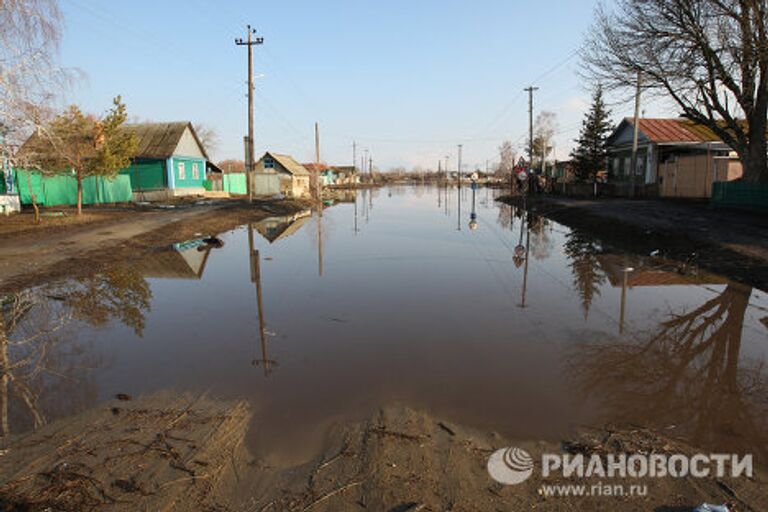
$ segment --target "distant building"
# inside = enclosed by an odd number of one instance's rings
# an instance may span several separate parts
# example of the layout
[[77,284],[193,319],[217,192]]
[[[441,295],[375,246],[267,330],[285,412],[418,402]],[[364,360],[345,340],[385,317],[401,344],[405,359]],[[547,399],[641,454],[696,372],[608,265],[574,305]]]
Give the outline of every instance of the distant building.
[[[653,194],[665,197],[681,197],[700,198],[711,197],[713,183],[719,181],[730,181],[741,178],[742,166],[732,149],[708,128],[685,118],[666,119],[639,119],[638,153],[635,182],[639,185],[645,185],[654,189]],[[630,172],[634,127],[632,118],[625,118],[608,138],[608,169],[611,182],[631,182]]]
[[310,172],[290,156],[271,152],[266,152],[256,164],[254,170],[253,186],[255,195],[268,196],[278,194],[294,198],[310,197]]

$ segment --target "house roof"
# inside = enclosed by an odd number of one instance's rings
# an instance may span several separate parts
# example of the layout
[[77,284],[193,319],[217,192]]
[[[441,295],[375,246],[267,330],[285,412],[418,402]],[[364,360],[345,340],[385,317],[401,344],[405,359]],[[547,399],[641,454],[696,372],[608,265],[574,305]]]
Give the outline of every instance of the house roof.
[[309,175],[309,171],[303,166],[290,156],[286,155],[269,152],[266,152],[264,156],[268,155],[275,159],[278,163],[290,173],[294,175]]
[[165,159],[171,157],[178,146],[181,138],[188,127],[206,159],[209,160],[206,150],[199,139],[191,123],[186,121],[181,122],[151,123],[145,123],[129,124],[125,125],[125,129],[131,131],[138,138],[138,146],[137,157],[150,158],[158,158]]
[[[123,129],[132,132],[138,140],[136,158],[153,158],[166,159],[172,156],[184,134],[185,130],[189,128],[191,133],[206,159],[208,159],[207,153],[190,122],[182,122],[125,124]],[[19,156],[45,156],[50,154],[53,147],[48,139],[35,132],[24,142],[19,151]]]
[[255,224],[256,230],[266,239],[271,243],[289,237],[298,231],[311,217],[311,212],[307,210],[291,216],[272,217],[264,219]]
[[[639,130],[646,139],[655,143],[694,143],[721,142],[720,137],[707,127],[685,118],[641,118],[639,122]],[[634,118],[625,118],[614,131],[608,140],[610,144],[625,128],[634,127]]]
[[301,165],[310,172],[314,172],[318,171],[321,172],[327,170],[331,170],[331,167],[324,163],[302,163]]

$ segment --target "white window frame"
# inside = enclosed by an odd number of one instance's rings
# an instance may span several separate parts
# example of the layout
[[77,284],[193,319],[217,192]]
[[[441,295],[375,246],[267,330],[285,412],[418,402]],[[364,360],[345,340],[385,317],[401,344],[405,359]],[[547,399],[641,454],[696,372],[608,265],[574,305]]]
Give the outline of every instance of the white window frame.
[[196,163],[192,163],[192,178],[194,179],[198,179],[200,178],[199,167],[198,163],[194,162]]
[[185,162],[178,162],[177,166],[178,170],[178,175],[180,180],[185,180],[186,178],[186,171]]

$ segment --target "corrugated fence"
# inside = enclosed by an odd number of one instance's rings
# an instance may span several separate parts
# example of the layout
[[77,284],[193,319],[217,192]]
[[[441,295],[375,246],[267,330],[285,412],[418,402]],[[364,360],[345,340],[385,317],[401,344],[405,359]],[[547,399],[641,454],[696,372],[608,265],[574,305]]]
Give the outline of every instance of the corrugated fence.
[[[24,205],[32,204],[31,196],[34,192],[38,204],[44,206],[73,205],[77,203],[77,181],[75,177],[69,176],[43,176],[39,173],[22,170],[16,170],[16,175],[21,201]],[[132,194],[130,177],[125,175],[119,175],[112,179],[101,177],[88,177],[83,179],[83,204],[98,204],[128,202],[132,202]]]
[[724,207],[751,210],[755,210],[768,211],[768,185],[755,184],[738,181],[732,181],[730,182],[715,182],[713,185],[713,190],[711,202],[715,207]]

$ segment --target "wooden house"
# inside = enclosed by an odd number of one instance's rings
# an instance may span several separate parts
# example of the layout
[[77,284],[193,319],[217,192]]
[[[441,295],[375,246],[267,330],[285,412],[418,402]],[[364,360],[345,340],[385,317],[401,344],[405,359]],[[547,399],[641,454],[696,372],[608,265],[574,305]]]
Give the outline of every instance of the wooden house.
[[255,195],[268,196],[279,194],[293,198],[302,198],[310,196],[310,172],[303,166],[290,156],[271,152],[266,152],[256,164],[254,170],[253,186]]
[[125,129],[131,131],[138,140],[138,151],[130,167],[119,172],[130,177],[135,199],[142,200],[152,200],[187,195],[205,194],[204,184],[209,156],[190,122],[169,122],[167,123],[143,123],[126,125]]
[[[652,195],[666,197],[677,197],[700,198],[711,197],[713,182],[730,181],[740,178],[742,174],[741,164],[732,149],[708,128],[685,118],[659,119],[644,118],[639,120],[638,150],[635,183],[653,189]],[[625,118],[608,138],[608,169],[611,182],[631,182],[630,170],[634,130],[633,118]]]

